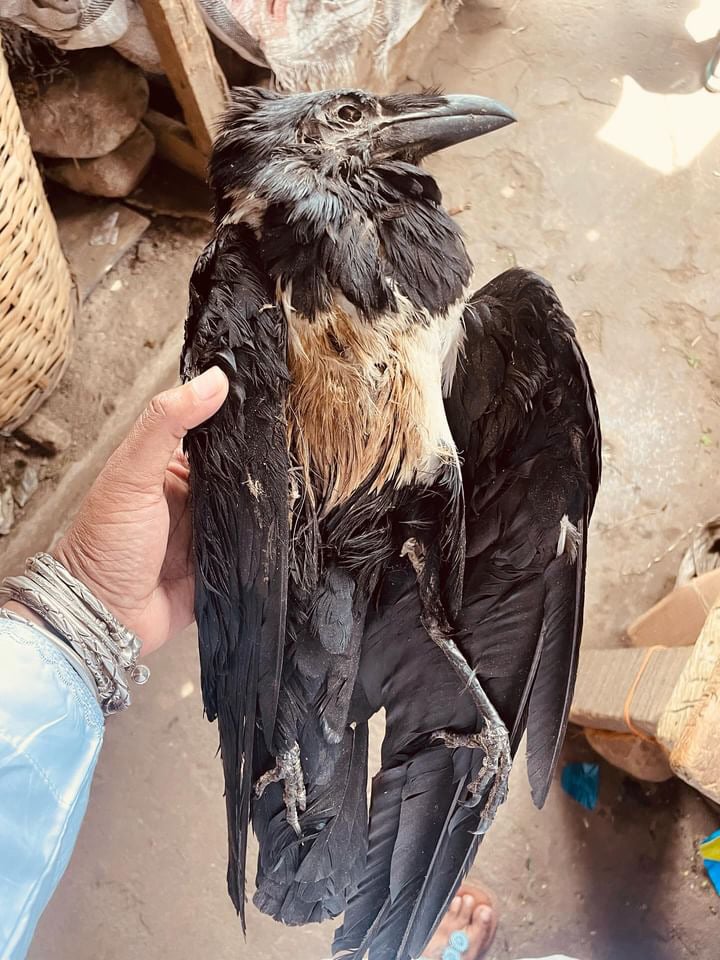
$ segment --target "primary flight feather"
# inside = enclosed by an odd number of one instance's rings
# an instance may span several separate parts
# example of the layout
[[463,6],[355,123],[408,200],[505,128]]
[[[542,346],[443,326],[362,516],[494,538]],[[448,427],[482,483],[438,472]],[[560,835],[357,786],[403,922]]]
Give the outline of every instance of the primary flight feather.
[[[375,97],[358,90],[289,95],[247,88],[235,90],[211,158],[210,179],[215,199],[215,234],[193,271],[182,365],[187,378],[217,363],[231,379],[228,400],[216,416],[189,434],[202,692],[208,719],[217,719],[225,780],[229,843],[228,888],[244,923],[247,834],[252,822],[260,847],[254,902],[284,923],[300,924],[345,914],[333,948],[344,957],[402,960],[420,955],[506,795],[511,760],[525,731],[532,798],[540,806],[546,797],[567,723],[581,633],[588,524],[600,478],[600,434],[592,384],[572,326],[549,283],[528,271],[511,269],[471,296],[471,266],[460,230],[442,206],[438,184],[420,165],[427,154],[508,125],[514,118],[508,109],[488,98],[430,93]],[[382,708],[387,716],[381,769],[373,781],[370,813],[367,809],[368,720]]]

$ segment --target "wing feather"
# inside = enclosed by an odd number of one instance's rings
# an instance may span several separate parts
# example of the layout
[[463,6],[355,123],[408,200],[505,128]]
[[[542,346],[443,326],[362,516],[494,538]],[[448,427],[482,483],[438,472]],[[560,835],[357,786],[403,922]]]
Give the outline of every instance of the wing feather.
[[[289,467],[285,423],[285,402],[288,380],[286,365],[286,332],[282,314],[273,302],[268,282],[254,256],[254,237],[244,226],[221,227],[197,263],[190,285],[190,303],[182,365],[183,377],[191,378],[216,363],[222,367],[231,381],[227,402],[211,420],[190,432],[185,443],[190,462],[194,544],[196,560],[196,618],[198,626],[203,700],[208,720],[217,719],[225,778],[229,847],[228,889],[244,924],[245,861],[253,782],[266,762],[274,725],[283,659],[287,605]],[[264,737],[255,735],[259,719]]]
[[[599,419],[590,375],[572,325],[550,284],[534,274],[517,268],[499,276],[474,296],[465,319],[469,338],[475,345],[476,364],[464,370],[466,392],[474,379],[501,385],[493,397],[487,392],[479,409],[476,402],[470,422],[461,405],[458,427],[474,456],[466,457],[466,480],[475,509],[468,517],[469,541],[483,537],[483,519],[492,514],[498,537],[493,547],[493,564],[502,563],[508,579],[535,583],[541,589],[516,617],[512,650],[530,660],[519,700],[499,705],[518,743],[527,723],[527,765],[534,801],[541,807],[546,798],[565,734],[576,674],[583,615],[588,526],[601,476]],[[478,369],[477,362],[490,354],[505,358],[489,374]],[[508,616],[509,595],[496,611],[498,622]],[[480,670],[488,666],[487,643],[479,652]],[[534,557],[522,559],[522,540],[532,548]],[[523,632],[521,620],[531,627]]]

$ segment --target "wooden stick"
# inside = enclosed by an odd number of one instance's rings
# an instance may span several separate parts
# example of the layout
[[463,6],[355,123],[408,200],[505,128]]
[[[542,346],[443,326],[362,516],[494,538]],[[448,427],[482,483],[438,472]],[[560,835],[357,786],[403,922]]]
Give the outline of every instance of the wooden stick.
[[158,48],[163,66],[183,110],[187,125],[199,150],[207,156],[211,149],[214,127],[225,106],[227,94],[227,83],[217,63],[209,36],[195,0],[141,0],[148,25]]
[[670,753],[670,765],[674,772],[682,779],[716,802],[720,802],[720,745],[717,737],[720,726],[720,600],[709,613],[705,625],[658,724],[658,738]]
[[714,801],[720,803],[720,751],[718,743],[718,731],[720,727],[720,664],[716,664],[708,680],[705,693],[683,730],[670,756],[670,766],[677,776]]
[[682,672],[658,724],[658,738],[668,751],[672,751],[678,742],[683,729],[687,726],[696,710],[701,707],[708,691],[710,679],[720,660],[720,599],[712,608],[706,619],[705,624],[692,650],[691,655]]
[[205,156],[198,150],[188,129],[185,125],[157,111],[148,110],[143,120],[155,137],[158,154],[182,170],[196,177],[204,182],[207,178],[207,161]]

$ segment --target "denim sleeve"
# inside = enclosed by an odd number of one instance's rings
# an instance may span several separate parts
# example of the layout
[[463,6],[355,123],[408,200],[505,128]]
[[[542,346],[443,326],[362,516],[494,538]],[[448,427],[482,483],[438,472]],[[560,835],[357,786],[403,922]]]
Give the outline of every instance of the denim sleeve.
[[72,853],[87,804],[92,777],[103,738],[104,723],[101,711],[87,684],[61,652],[43,633],[32,626],[0,618],[0,960],[23,960],[40,916],[58,884]]

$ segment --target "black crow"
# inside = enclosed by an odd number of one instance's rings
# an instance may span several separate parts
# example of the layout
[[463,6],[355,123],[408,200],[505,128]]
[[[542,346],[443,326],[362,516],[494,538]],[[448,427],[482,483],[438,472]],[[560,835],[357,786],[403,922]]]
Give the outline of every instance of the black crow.
[[[535,803],[545,800],[566,727],[581,631],[588,523],[600,477],[600,436],[592,383],[572,326],[549,283],[526,270],[511,269],[471,296],[471,267],[460,229],[443,208],[437,182],[419,165],[427,154],[510,124],[510,110],[487,98],[426,93],[377,97],[357,90],[285,95],[262,89],[236,89],[209,164],[216,228],[192,275],[182,370],[186,378],[218,363],[232,384],[224,408],[189,435],[202,689],[207,717],[218,720],[229,831],[228,891],[244,922],[246,842],[251,820],[260,845],[255,904],[288,925],[322,920],[346,912],[334,946],[341,956],[394,960],[419,956],[506,794],[511,758],[527,730],[528,773]],[[369,821],[366,806],[369,718],[383,708],[387,717],[381,769],[374,780]]]

